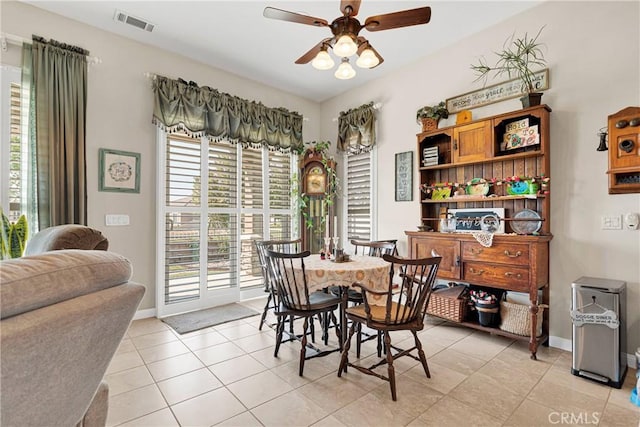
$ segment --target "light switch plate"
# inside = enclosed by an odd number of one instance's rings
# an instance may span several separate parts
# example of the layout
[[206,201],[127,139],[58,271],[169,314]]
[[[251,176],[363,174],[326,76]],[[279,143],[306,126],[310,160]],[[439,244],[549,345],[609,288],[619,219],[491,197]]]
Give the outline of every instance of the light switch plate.
[[601,218],[601,230],[622,230],[622,222],[621,215],[603,215]]
[[125,214],[108,214],[106,215],[105,216],[105,222],[106,226],[125,226],[130,224],[130,220],[129,215]]

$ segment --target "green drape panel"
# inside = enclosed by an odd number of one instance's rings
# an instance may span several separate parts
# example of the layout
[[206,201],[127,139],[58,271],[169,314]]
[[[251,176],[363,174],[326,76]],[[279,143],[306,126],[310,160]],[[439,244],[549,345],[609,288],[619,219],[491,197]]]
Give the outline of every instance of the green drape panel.
[[182,79],[174,80],[161,76],[156,76],[153,87],[155,101],[153,123],[169,132],[180,130],[193,137],[206,136],[215,141],[226,140],[235,143],[240,143],[252,146],[266,145],[271,149],[283,151],[299,151],[303,150],[302,131],[302,115],[282,108],[269,108],[260,103],[246,100],[216,90],[206,86],[200,87],[193,82],[186,82]]
[[85,153],[87,85],[87,51],[51,40],[47,41],[37,36],[33,36],[32,56],[33,60],[33,89],[35,93],[35,112],[36,128],[38,195],[38,219],[40,229],[67,223],[87,224],[86,158]]
[[357,153],[369,151],[376,143],[375,126],[376,121],[372,102],[346,112],[340,112],[338,123],[338,133],[337,146],[339,150],[353,153]]

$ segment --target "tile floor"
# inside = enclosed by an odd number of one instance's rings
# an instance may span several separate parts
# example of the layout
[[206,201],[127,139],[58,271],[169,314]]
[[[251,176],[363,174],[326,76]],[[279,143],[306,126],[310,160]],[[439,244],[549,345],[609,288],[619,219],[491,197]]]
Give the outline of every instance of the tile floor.
[[[640,425],[640,409],[628,402],[635,379],[635,370],[628,371],[623,389],[618,390],[570,375],[571,354],[560,350],[543,347],[538,350],[538,361],[531,361],[525,342],[506,339],[431,319],[420,334],[427,355],[432,378],[426,378],[418,361],[404,357],[395,362],[399,401],[392,402],[388,383],[351,369],[339,379],[336,375],[339,353],[306,361],[304,377],[298,377],[299,343],[282,344],[278,358],[273,358],[274,332],[268,327],[258,330],[258,317],[252,317],[179,336],[157,318],[133,321],[107,372],[106,379],[111,387],[107,426],[457,426],[524,426],[575,425],[636,427]],[[375,341],[364,343],[361,359],[371,360],[375,355]],[[401,332],[392,334],[392,342],[400,344],[412,336]],[[264,300],[258,299],[244,304],[261,311]]]

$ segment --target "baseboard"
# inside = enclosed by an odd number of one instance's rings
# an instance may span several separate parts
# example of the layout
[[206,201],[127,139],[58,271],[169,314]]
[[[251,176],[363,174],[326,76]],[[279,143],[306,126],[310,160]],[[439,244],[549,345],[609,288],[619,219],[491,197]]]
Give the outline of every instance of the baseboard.
[[549,339],[549,346],[552,347],[567,351],[572,352],[572,340],[554,336],[550,336]]
[[157,309],[154,308],[150,309],[138,310],[135,314],[133,318],[133,320],[145,319],[146,318],[156,317],[156,310]]
[[[549,346],[552,347],[567,351],[572,352],[572,340],[554,336],[549,336]],[[637,368],[636,362],[636,358],[634,354],[623,353],[626,357],[628,367],[635,369]]]

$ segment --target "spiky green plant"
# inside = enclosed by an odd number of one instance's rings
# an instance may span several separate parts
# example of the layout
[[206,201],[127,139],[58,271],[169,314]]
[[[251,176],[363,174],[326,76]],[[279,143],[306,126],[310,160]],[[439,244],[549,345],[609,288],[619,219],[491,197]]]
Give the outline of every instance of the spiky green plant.
[[18,258],[23,255],[28,235],[28,226],[26,217],[23,213],[15,223],[10,222],[8,218],[1,209],[0,211],[0,219],[1,223],[0,230],[0,254],[2,259]]
[[515,38],[515,34],[505,41],[502,52],[493,52],[499,57],[494,66],[489,66],[484,58],[480,58],[478,64],[471,65],[471,69],[475,71],[478,77],[475,81],[483,79],[485,84],[488,77],[491,72],[495,72],[495,77],[506,74],[510,78],[517,77],[522,83],[522,88],[523,92],[534,92],[535,88],[533,83],[534,79],[535,69],[542,69],[547,65],[541,48],[542,44],[537,41],[544,27],[544,25],[538,32],[535,37],[530,38],[526,32],[523,38]]

